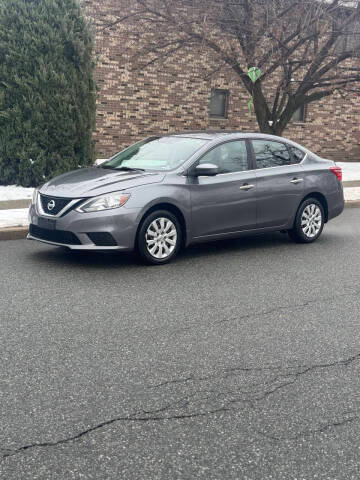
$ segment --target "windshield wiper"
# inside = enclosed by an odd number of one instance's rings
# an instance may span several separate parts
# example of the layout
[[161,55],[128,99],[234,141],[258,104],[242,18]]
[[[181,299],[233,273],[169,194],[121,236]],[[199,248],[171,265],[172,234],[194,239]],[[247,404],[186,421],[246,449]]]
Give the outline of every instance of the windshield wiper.
[[130,171],[145,171],[145,169],[132,167],[122,166],[121,166],[117,168],[117,170]]
[[98,167],[106,169],[110,169],[118,171],[145,171],[145,170],[140,168],[130,167],[124,166],[116,167],[105,165],[101,165]]
[[97,169],[98,168],[107,169],[117,170],[117,168],[115,167],[104,165],[98,165]]

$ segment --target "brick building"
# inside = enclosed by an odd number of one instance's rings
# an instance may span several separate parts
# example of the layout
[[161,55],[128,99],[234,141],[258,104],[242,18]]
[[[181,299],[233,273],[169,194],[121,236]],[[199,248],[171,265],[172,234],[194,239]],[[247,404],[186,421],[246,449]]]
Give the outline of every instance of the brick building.
[[[96,29],[96,55],[97,59],[96,76],[99,91],[95,137],[97,158],[106,158],[128,145],[145,136],[166,132],[203,129],[216,129],[258,131],[258,127],[254,113],[249,117],[247,104],[249,96],[234,73],[222,71],[215,76],[206,79],[206,58],[199,58],[198,53],[189,51],[167,62],[166,69],[155,64],[141,71],[133,71],[128,67],[120,50],[121,41],[120,26],[109,29]],[[310,105],[303,111],[299,111],[282,135],[302,144],[320,155],[339,160],[360,160],[360,96],[354,95],[345,99],[337,94]],[[83,0],[83,6],[94,25],[106,19],[111,19],[119,4],[119,0]]]

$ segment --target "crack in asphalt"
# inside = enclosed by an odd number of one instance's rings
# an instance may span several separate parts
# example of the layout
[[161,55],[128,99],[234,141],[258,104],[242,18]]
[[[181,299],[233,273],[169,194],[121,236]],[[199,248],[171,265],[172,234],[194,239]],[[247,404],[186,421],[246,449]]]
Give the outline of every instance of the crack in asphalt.
[[[260,402],[279,391],[295,383],[300,377],[316,370],[342,366],[347,366],[360,359],[360,352],[350,357],[327,363],[320,363],[309,366],[301,365],[294,367],[287,367],[283,369],[284,373],[273,378],[267,382],[261,382],[252,385],[246,390],[236,389],[219,392],[215,390],[199,391],[182,397],[175,402],[168,403],[157,409],[149,410],[141,410],[125,416],[118,416],[99,423],[72,436],[53,441],[31,443],[15,449],[1,448],[0,463],[7,458],[35,448],[42,448],[53,447],[68,443],[73,442],[98,430],[118,422],[144,422],[189,419],[227,412],[235,410],[229,406],[242,403],[254,408],[254,402]],[[357,421],[360,417],[356,414],[349,418],[322,425],[317,429],[303,431],[292,437],[271,435],[260,431],[255,432],[272,441],[293,440],[319,433]],[[160,415],[170,410],[187,408],[193,401],[199,402],[209,400],[219,400],[222,396],[224,405],[205,411],[201,411],[168,415]],[[266,367],[236,367],[225,370],[225,376],[220,378],[225,379],[237,373],[252,372],[279,371],[282,367],[270,366]],[[196,382],[219,378],[218,374],[201,377],[189,376],[185,378],[169,380],[158,384],[149,386],[148,388],[159,388],[174,384],[181,384],[192,381]],[[271,385],[272,387],[258,395],[258,387]],[[294,372],[284,372],[293,368],[301,369]],[[237,396],[232,399],[226,398],[230,395]],[[348,415],[355,412],[344,412],[343,415]],[[199,393],[207,395],[199,397]]]
[[110,419],[80,432],[72,436],[52,442],[37,442],[23,446],[13,450],[7,449],[0,449],[3,451],[7,452],[0,457],[0,463],[2,463],[5,459],[34,448],[40,448],[53,447],[68,443],[73,442],[93,432],[117,422],[138,422],[161,421],[179,419],[187,419],[206,416],[231,410],[225,407],[215,409],[205,412],[198,412],[178,415],[158,416],[152,414],[162,411],[164,409],[160,409],[153,411],[147,411],[145,410],[134,413],[127,416],[121,416]]
[[297,382],[300,377],[309,373],[316,370],[342,366],[347,366],[360,359],[360,352],[348,358],[332,362],[326,363],[321,363],[310,366],[301,365],[296,368],[301,368],[301,370],[290,373],[285,374],[280,376],[275,379],[275,381],[281,378],[292,378],[292,379],[277,386],[272,389],[265,391],[263,395],[259,397],[253,399],[253,401],[259,401],[263,400],[270,395],[284,388]]
[[[250,395],[250,398],[236,398],[232,400],[224,398],[226,405],[241,403],[247,403],[253,408],[254,402],[260,402],[279,391],[292,385],[302,376],[316,370],[342,366],[347,366],[360,359],[360,352],[348,358],[326,363],[320,363],[309,366],[301,365],[290,367],[273,366],[259,367],[235,367],[224,370],[224,375],[215,374],[199,377],[191,375],[184,378],[168,380],[160,383],[148,386],[149,389],[159,388],[171,385],[179,385],[191,382],[201,382],[214,379],[214,378],[224,380],[232,376],[236,376],[240,373],[250,373],[283,370],[283,374],[276,377],[269,381],[251,385],[249,390],[234,389],[223,392],[217,392],[213,390],[208,390],[209,395],[205,397],[198,397],[196,401],[207,400],[214,400],[230,394]],[[53,447],[75,441],[109,425],[119,422],[138,422],[159,421],[195,418],[233,410],[227,406],[224,406],[206,411],[169,415],[157,415],[180,406],[182,409],[190,405],[191,401],[197,396],[199,392],[182,398],[174,403],[168,404],[156,410],[141,410],[126,416],[119,416],[99,423],[72,436],[52,442],[37,442],[25,445],[16,449],[1,448],[0,464],[7,458],[35,448]],[[292,437],[284,437],[272,435],[259,431],[255,432],[272,441],[293,440],[323,432],[359,420],[360,416],[354,416],[323,425],[316,429],[304,431]],[[338,295],[326,298],[310,300],[303,303],[295,305],[279,306],[266,311],[246,314],[237,318],[224,319],[214,323],[221,324],[232,321],[259,317],[282,311],[289,311],[304,308],[315,303],[334,300]],[[254,387],[266,386],[270,384],[274,387],[264,391],[259,397],[255,395]],[[342,297],[360,296],[360,290],[349,294],[342,293]],[[283,379],[282,383],[274,386],[277,382]]]
[[[279,436],[268,434],[260,430],[256,430],[256,433],[272,441],[290,441],[297,440],[301,438],[312,436],[321,433],[323,433],[331,429],[343,426],[354,422],[360,420],[360,415],[354,415],[354,416],[340,420],[320,425],[318,428],[309,430],[304,430],[293,436]],[[346,415],[349,412],[343,412],[342,415]],[[357,413],[356,411],[351,413]]]
[[[224,370],[224,375],[222,376],[218,372],[207,376],[198,377],[191,375],[184,378],[168,380],[157,384],[149,385],[148,388],[151,389],[172,385],[181,384],[191,382],[201,382],[214,379],[219,379],[224,380],[231,376],[237,376],[237,373],[250,373],[254,372],[277,371],[283,370],[284,374],[280,376],[281,378],[288,377],[296,377],[296,379],[312,371],[320,369],[325,369],[340,366],[347,366],[360,359],[360,352],[350,357],[344,359],[336,360],[332,362],[315,364],[310,366],[306,365],[300,365],[287,367],[277,366],[253,367],[235,367]],[[297,370],[294,373],[293,370]]]
[[277,306],[273,308],[268,310],[264,310],[260,312],[246,314],[236,318],[228,318],[220,320],[214,323],[214,325],[218,325],[226,323],[233,321],[260,317],[269,315],[283,311],[292,311],[307,307],[313,304],[328,302],[333,301],[341,296],[342,297],[350,297],[354,296],[358,297],[360,294],[360,290],[349,293],[344,293],[340,295],[335,295],[328,297],[324,297],[320,299],[309,300],[305,302],[297,304]]
[[[246,314],[235,317],[226,318],[216,321],[211,324],[212,326],[221,325],[232,322],[236,322],[253,318],[257,318],[285,311],[295,311],[309,306],[314,304],[318,304],[326,302],[331,302],[339,298],[350,297],[360,297],[360,289],[354,290],[360,287],[351,285],[345,285],[344,290],[351,288],[351,293],[343,293],[332,296],[307,300],[306,302],[296,304],[280,305],[267,310],[263,310],[258,312],[250,312]],[[192,324],[172,330],[172,335],[190,331],[193,327],[199,327],[199,323]]]

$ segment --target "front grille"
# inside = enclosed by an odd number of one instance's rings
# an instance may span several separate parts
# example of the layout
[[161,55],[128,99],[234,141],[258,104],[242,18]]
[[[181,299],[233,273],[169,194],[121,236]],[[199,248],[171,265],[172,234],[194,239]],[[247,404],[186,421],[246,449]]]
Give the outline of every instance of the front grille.
[[42,228],[30,223],[29,230],[30,235],[36,238],[52,242],[70,245],[81,245],[81,243],[75,234],[69,231],[55,230],[50,230]]
[[72,201],[72,199],[66,198],[64,198],[52,197],[40,194],[40,199],[42,208],[44,212],[45,213],[49,215],[56,215]]
[[89,232],[87,234],[91,241],[97,246],[116,246],[117,244],[115,240],[111,234],[107,232]]

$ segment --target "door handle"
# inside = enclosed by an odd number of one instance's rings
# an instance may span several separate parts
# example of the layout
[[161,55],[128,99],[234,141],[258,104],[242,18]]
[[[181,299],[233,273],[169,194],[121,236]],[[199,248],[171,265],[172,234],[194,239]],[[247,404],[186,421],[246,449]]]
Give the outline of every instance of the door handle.
[[295,178],[291,180],[290,183],[295,184],[297,184],[303,182],[303,179],[301,178]]
[[240,187],[239,188],[240,190],[244,190],[247,191],[253,188],[254,188],[255,185],[251,184],[245,184]]

